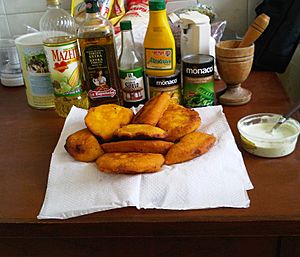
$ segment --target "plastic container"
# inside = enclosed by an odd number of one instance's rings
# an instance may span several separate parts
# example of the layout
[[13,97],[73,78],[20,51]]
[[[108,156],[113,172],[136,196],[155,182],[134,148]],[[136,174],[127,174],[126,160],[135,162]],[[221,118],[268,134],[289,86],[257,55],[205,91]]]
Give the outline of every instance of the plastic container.
[[285,156],[293,152],[295,149],[297,141],[300,131],[300,125],[298,121],[292,118],[288,119],[285,123],[278,127],[275,131],[271,132],[271,130],[275,124],[279,119],[281,115],[270,113],[259,113],[244,117],[238,121],[237,125],[240,135],[243,148],[248,152],[255,155],[263,157],[271,158],[275,158]]
[[20,86],[24,85],[22,73],[19,60],[16,46],[13,39],[0,39],[0,72],[1,84],[5,86],[10,87]]
[[42,41],[42,34],[39,32],[35,32],[19,36],[15,41],[18,51],[25,83],[27,99],[29,106],[38,109],[45,109],[54,108],[54,100],[53,89],[50,78],[50,75]]

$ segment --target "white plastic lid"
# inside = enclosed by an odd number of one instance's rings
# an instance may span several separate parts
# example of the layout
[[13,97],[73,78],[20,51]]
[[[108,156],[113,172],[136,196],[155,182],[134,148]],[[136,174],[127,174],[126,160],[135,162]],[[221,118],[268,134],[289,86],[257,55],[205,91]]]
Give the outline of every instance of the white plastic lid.
[[189,11],[185,13],[179,15],[181,24],[182,24],[182,27],[188,27],[188,25],[193,24],[209,24],[210,21],[208,16],[200,13],[197,11]]
[[43,45],[42,38],[43,33],[41,32],[33,32],[35,33],[30,33],[23,35],[20,36],[15,39],[15,43],[16,45],[27,46],[32,46]]

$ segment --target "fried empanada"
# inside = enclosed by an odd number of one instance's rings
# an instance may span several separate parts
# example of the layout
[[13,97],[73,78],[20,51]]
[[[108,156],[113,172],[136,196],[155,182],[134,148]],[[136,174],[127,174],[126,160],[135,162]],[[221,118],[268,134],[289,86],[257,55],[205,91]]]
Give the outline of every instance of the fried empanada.
[[167,131],[168,135],[165,139],[166,140],[174,142],[176,141],[185,135],[194,131],[200,126],[201,120],[199,114],[195,110],[189,109],[177,104],[170,103],[167,109],[158,123],[157,126]]
[[76,160],[86,162],[90,162],[95,160],[101,155],[104,153],[102,149],[95,136],[87,129],[82,129],[68,136],[68,137],[64,146],[67,152]]
[[160,140],[128,140],[124,141],[106,143],[101,145],[102,149],[107,153],[112,152],[132,152],[153,153],[159,153],[165,155],[173,144],[173,143]]
[[170,97],[172,97],[167,93],[165,92],[153,97],[148,101],[145,104],[134,117],[132,123],[143,124],[148,124],[154,126],[156,126],[157,123],[162,116],[164,112],[167,108],[169,104]]
[[167,132],[160,128],[156,127],[146,124],[129,124],[127,125],[122,127],[118,129],[114,132],[114,138],[125,139],[162,139],[166,137],[167,136]]
[[99,170],[103,172],[114,173],[119,173],[117,174],[126,173],[132,174],[141,173],[155,172],[159,171],[164,162],[164,158],[163,155],[154,153],[105,153],[96,160],[96,163]]
[[190,160],[205,153],[212,147],[216,140],[217,139],[213,136],[202,132],[193,132],[191,133],[186,135],[180,139],[179,143],[173,145],[168,152],[165,157],[165,163],[169,165],[184,162]]
[[118,105],[112,104],[101,105],[96,107],[90,108],[85,118],[85,123],[89,130],[94,134],[99,137],[104,141],[109,141],[112,137],[114,132],[123,125],[128,124],[131,120],[133,116],[132,110]]

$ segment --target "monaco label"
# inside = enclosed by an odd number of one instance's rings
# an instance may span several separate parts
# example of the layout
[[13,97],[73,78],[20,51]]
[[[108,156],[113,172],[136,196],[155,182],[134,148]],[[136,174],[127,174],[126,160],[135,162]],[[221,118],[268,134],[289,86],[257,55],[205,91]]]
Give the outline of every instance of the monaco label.
[[167,92],[171,97],[170,101],[179,104],[181,103],[181,75],[179,71],[180,70],[176,70],[174,74],[169,76],[157,77],[159,76],[147,76],[147,83],[149,87],[149,90],[150,98],[159,94],[163,92]]
[[186,69],[185,73],[187,74],[200,75],[198,74],[203,75],[208,74],[213,72],[214,70],[212,65],[211,67],[203,68],[186,68]]

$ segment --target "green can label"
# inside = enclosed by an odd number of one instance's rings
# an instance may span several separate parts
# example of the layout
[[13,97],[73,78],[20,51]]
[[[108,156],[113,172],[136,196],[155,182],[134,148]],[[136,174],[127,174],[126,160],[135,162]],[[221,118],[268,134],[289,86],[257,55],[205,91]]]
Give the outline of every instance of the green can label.
[[214,81],[214,60],[212,56],[206,55],[189,55],[191,56],[184,57],[182,61],[183,65],[183,97],[184,105],[191,108],[198,107],[211,106],[215,104]]
[[214,82],[212,81],[205,83],[201,83],[189,82],[185,81],[183,93],[184,103],[186,107],[197,107],[210,106],[214,105]]

